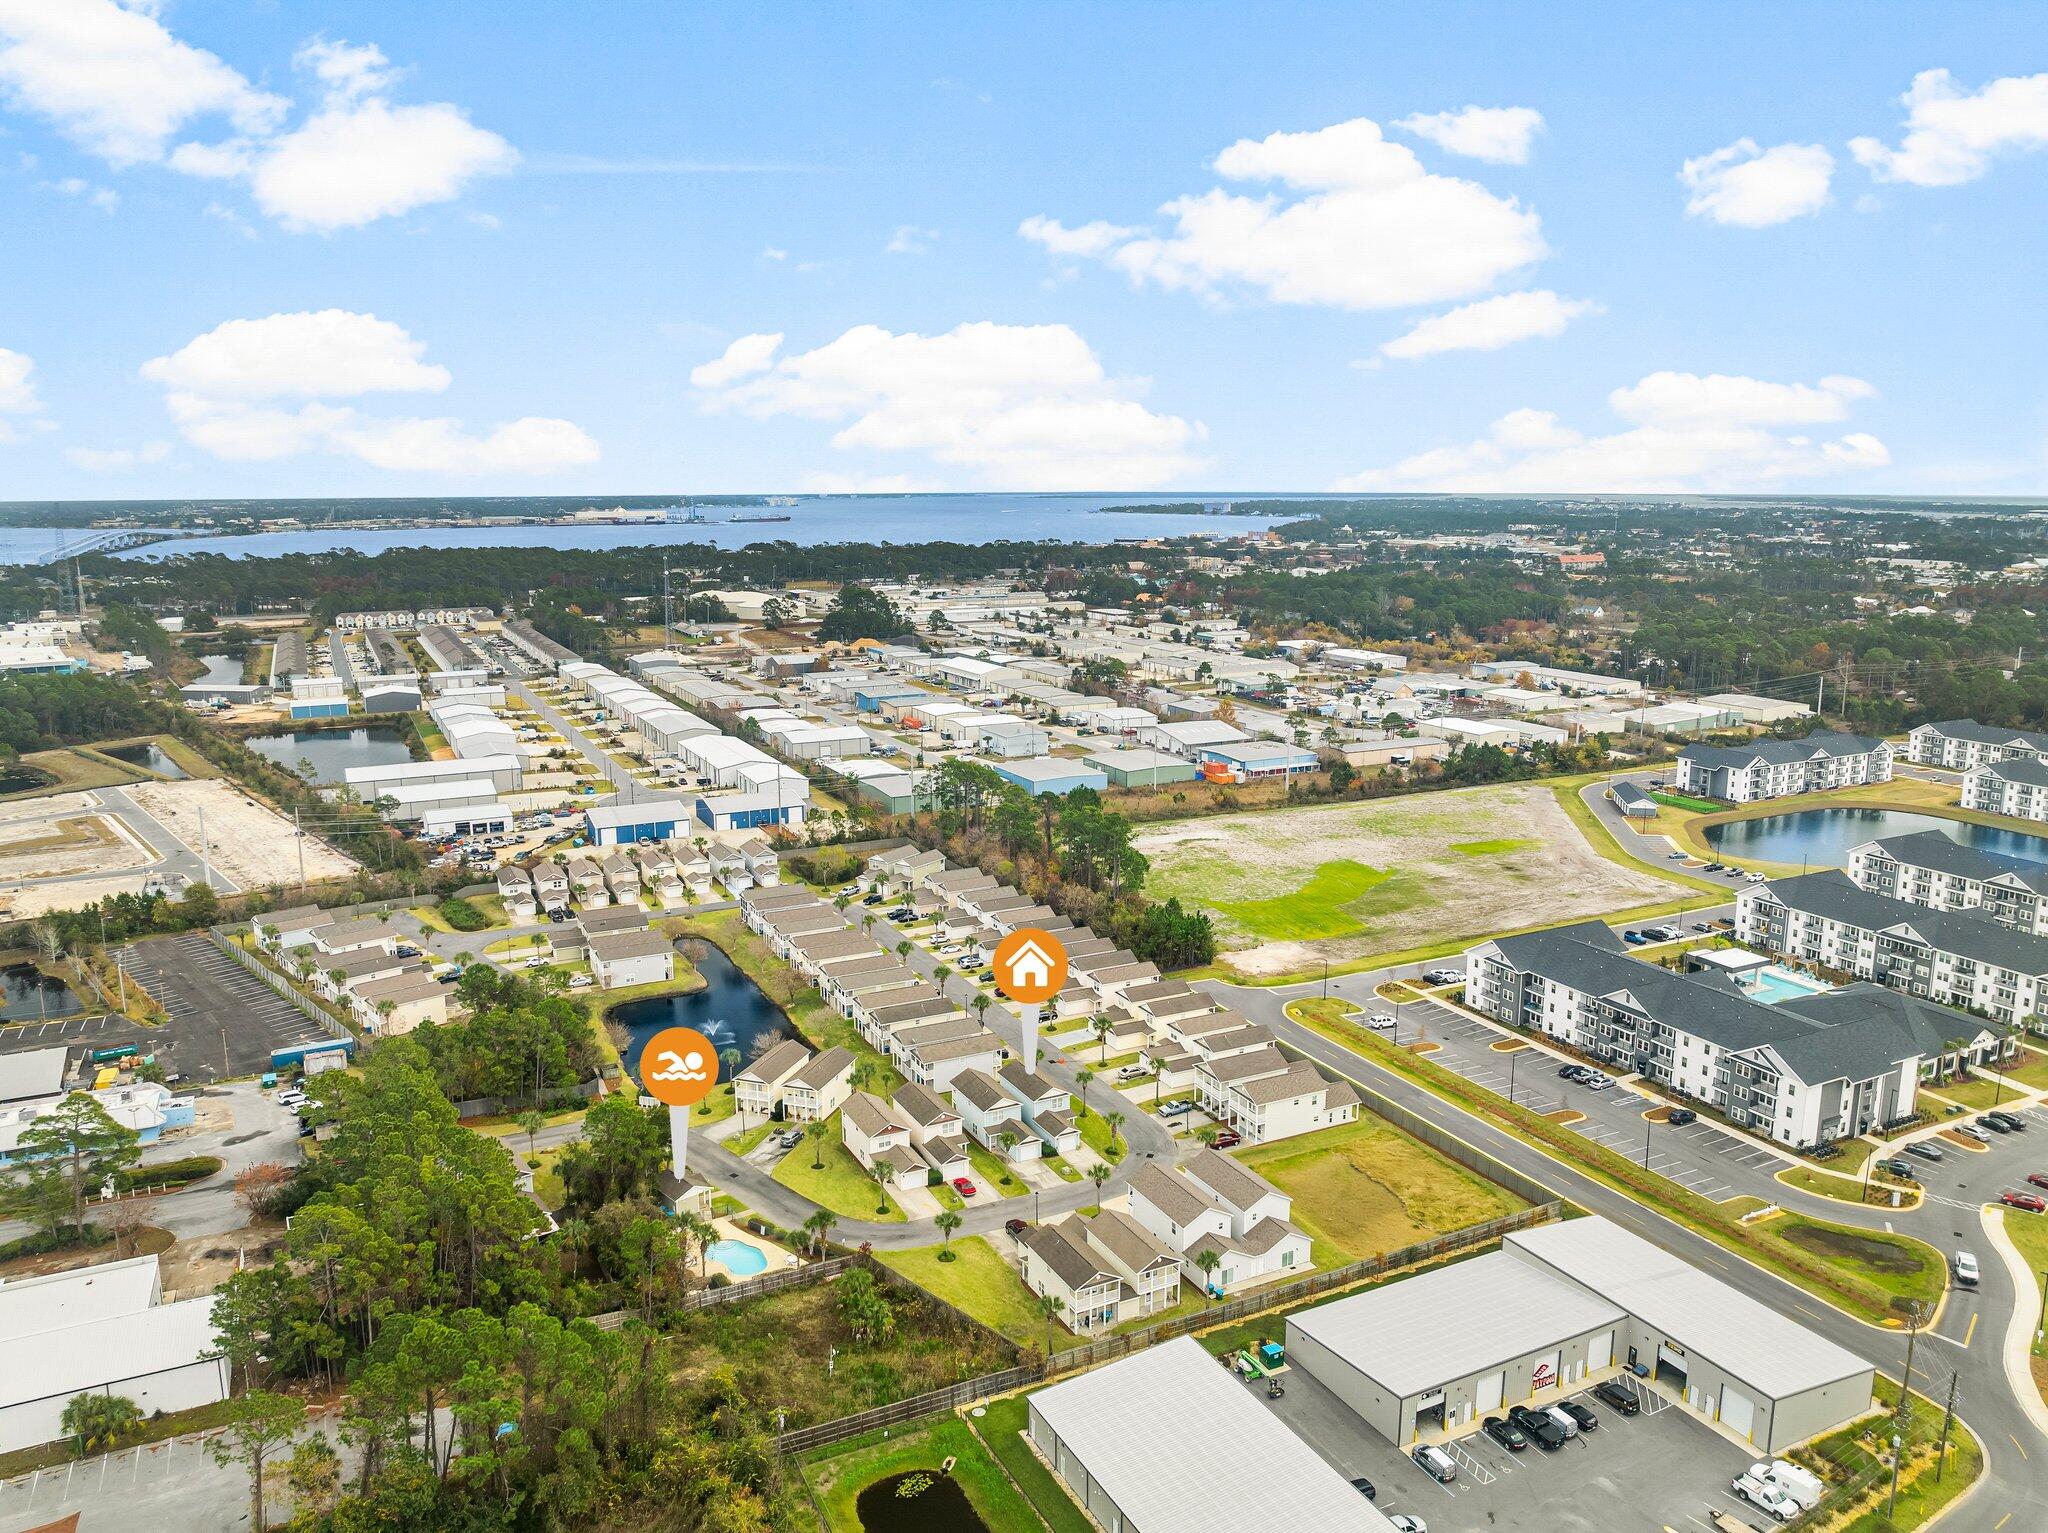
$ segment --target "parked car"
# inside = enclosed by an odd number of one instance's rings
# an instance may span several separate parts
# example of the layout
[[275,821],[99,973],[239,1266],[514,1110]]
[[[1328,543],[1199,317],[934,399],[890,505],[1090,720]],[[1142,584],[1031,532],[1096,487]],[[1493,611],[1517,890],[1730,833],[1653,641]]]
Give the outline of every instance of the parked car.
[[1553,1404],[1545,1408],[1543,1412],[1564,1434],[1567,1440],[1579,1436],[1580,1427],[1575,1417],[1558,1405]]
[[874,892],[864,897],[861,902],[865,906],[878,906],[884,902],[885,896],[878,892]]
[[788,1131],[778,1136],[776,1142],[779,1147],[785,1150],[795,1149],[802,1142],[804,1135],[802,1129]]
[[1456,1479],[1456,1463],[1441,1448],[1428,1444],[1418,1444],[1410,1450],[1410,1458],[1428,1474],[1441,1483],[1450,1483]]
[[1215,1142],[1215,1148],[1224,1149],[1235,1147],[1241,1143],[1241,1136],[1233,1129],[1225,1128],[1220,1131]]
[[969,1179],[965,1177],[955,1177],[952,1182],[953,1189],[963,1198],[971,1198],[977,1195],[978,1190],[975,1184]]
[[1371,1480],[1363,1477],[1354,1477],[1351,1481],[1352,1487],[1369,1501],[1376,1500],[1376,1488]]
[[1425,971],[1424,980],[1431,985],[1449,985],[1461,983],[1465,980],[1464,970],[1445,968],[1438,968]]
[[1389,1514],[1388,1521],[1396,1533],[1427,1533],[1426,1524],[1421,1517],[1410,1514]]
[[1396,1028],[1397,1022],[1396,1018],[1392,1013],[1383,1011],[1371,1013],[1367,1019],[1367,1026],[1371,1029],[1377,1031],[1384,1031]]
[[1020,1218],[1013,1218],[1005,1222],[1005,1230],[1013,1239],[1020,1238],[1027,1227],[1027,1221]]
[[1681,1107],[1675,1107],[1668,1112],[1666,1122],[1672,1126],[1683,1126],[1691,1124],[1697,1121],[1697,1113],[1692,1109]]
[[2029,1184],[2046,1189],[2048,1189],[2048,1175],[2040,1172],[2027,1174],[2026,1180]]
[[1639,1402],[1631,1392],[1611,1378],[1593,1387],[1592,1394],[1610,1408],[1625,1416],[1633,1416],[1640,1411]]
[[1644,932],[1634,929],[1627,929],[1622,934],[1624,942],[1633,945],[1641,945],[1647,943],[1649,939]]
[[2035,1194],[2013,1190],[2002,1192],[2000,1201],[2007,1206],[2030,1212],[2041,1213],[2048,1210],[2048,1201]]
[[1972,1123],[1961,1123],[1953,1126],[1953,1131],[1960,1134],[1985,1143],[1989,1143],[1989,1136],[1981,1129]]
[[1916,1141],[1905,1146],[1905,1153],[1925,1160],[1937,1162],[1945,1160],[1945,1153],[1940,1146],[1927,1141]]
[[1483,1431],[1498,1444],[1509,1451],[1518,1452],[1525,1450],[1528,1442],[1527,1436],[1517,1427],[1503,1417],[1491,1416],[1483,1421]]
[[1118,1081],[1127,1083],[1143,1079],[1150,1073],[1144,1065],[1133,1064],[1120,1068],[1115,1076]]
[[1821,1479],[1804,1468],[1782,1459],[1752,1465],[1750,1475],[1767,1481],[1782,1491],[1802,1510],[1811,1510],[1820,1500],[1825,1488]]
[[1580,1081],[1585,1079],[1590,1073],[1585,1066],[1575,1063],[1568,1063],[1559,1067],[1557,1073],[1560,1077],[1570,1081]]
[[1562,1447],[1566,1440],[1565,1432],[1546,1413],[1534,1411],[1524,1406],[1516,1406],[1508,1412],[1509,1420],[1546,1451],[1554,1451]]
[[1590,1431],[1597,1430],[1599,1425],[1597,1414],[1588,1407],[1575,1400],[1562,1401],[1552,1409],[1561,1410],[1575,1421],[1581,1431]]
[[1912,1165],[1902,1157],[1894,1157],[1877,1161],[1877,1168],[1885,1171],[1894,1177],[1909,1181],[1916,1181]]
[[1977,1118],[1974,1127],[1987,1128],[2002,1135],[2012,1132],[2009,1125],[2003,1121],[2003,1115],[1988,1113]]
[[1980,1272],[1978,1263],[1972,1252],[1960,1251],[1953,1255],[1953,1269],[1956,1282],[1960,1287],[1975,1289],[1979,1284]]
[[1999,1123],[2007,1130],[2013,1132],[2024,1132],[2027,1126],[2024,1119],[2003,1110],[1993,1110],[1985,1115],[1986,1119]]
[[1731,1481],[1731,1491],[1737,1497],[1767,1512],[1780,1521],[1789,1521],[1799,1514],[1800,1508],[1785,1491],[1769,1480],[1759,1477],[1751,1470]]

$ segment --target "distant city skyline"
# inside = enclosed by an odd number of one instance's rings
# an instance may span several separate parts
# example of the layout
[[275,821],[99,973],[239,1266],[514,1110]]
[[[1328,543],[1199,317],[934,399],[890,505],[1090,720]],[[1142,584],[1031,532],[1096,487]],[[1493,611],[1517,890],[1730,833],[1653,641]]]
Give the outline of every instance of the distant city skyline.
[[2048,16],[2020,3],[1886,13],[1822,4],[1659,13],[1604,6],[1244,5],[783,10],[605,2],[557,12],[249,0],[0,0],[0,499],[910,490],[1586,492],[2025,496],[2048,492],[2048,400],[2039,273],[2048,268]]

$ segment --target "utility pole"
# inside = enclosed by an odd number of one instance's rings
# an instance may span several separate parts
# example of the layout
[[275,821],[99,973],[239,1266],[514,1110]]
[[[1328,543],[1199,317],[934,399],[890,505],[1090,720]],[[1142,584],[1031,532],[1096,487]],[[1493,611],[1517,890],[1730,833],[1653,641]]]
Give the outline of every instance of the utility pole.
[[671,648],[671,616],[672,612],[670,588],[670,566],[668,556],[665,552],[663,563],[663,649],[665,653]]
[[212,884],[212,873],[210,861],[210,844],[207,838],[204,809],[198,810],[198,823],[202,848],[202,868],[205,881],[209,889]]
[[304,839],[305,833],[300,822],[300,810],[295,808],[294,813],[295,839],[296,843],[301,894],[305,894],[307,886]]
[[1945,1409],[1935,1472],[1936,1483],[1940,1483],[1945,1468],[1948,1445],[1960,1375],[1952,1371]]
[[1924,1314],[1922,1305],[1915,1300],[1908,1311],[1908,1344],[1897,1415],[1899,1421],[1902,1425],[1909,1409],[1915,1345]]

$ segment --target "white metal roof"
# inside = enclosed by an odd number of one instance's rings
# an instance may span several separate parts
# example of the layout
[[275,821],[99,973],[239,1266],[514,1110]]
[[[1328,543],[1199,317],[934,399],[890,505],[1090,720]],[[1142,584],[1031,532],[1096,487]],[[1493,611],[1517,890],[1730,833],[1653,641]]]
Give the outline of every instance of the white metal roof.
[[0,1101],[23,1100],[53,1095],[61,1092],[67,1048],[60,1045],[0,1055]]
[[1540,1226],[1506,1236],[1505,1249],[1524,1251],[1601,1294],[1690,1352],[1697,1352],[1729,1375],[1773,1398],[1783,1398],[1871,1370],[1873,1365],[1758,1301],[1603,1218],[1591,1217]]
[[1318,1533],[1391,1533],[1392,1523],[1192,1338],[1183,1336],[1032,1395],[1030,1402],[1123,1513],[1132,1533],[1244,1533],[1248,1529],[1314,1530]]
[[159,1260],[152,1255],[105,1263],[51,1274],[0,1281],[0,1342],[14,1342],[23,1338],[148,1309],[159,1291]]
[[1496,1252],[1292,1314],[1289,1323],[1403,1399],[1496,1367],[1624,1320],[1623,1310],[1506,1252]]
[[69,1396],[99,1385],[143,1378],[185,1366],[220,1352],[212,1320],[214,1297],[210,1295],[96,1319],[77,1325],[28,1335],[8,1342],[9,1368],[0,1371],[0,1409],[38,1399]]

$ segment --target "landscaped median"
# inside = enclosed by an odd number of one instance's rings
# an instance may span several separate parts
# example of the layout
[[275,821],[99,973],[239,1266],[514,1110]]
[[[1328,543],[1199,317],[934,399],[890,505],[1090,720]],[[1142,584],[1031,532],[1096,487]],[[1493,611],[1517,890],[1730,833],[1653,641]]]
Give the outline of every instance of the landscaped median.
[[[2004,1233],[2024,1259],[2035,1284],[2033,1298],[2038,1313],[2041,1290],[2038,1285],[2048,1282],[2048,1216],[2006,1208],[1998,1211],[2003,1222]],[[2048,1402],[2048,1340],[2044,1340],[2044,1326],[2037,1318],[2031,1345],[2031,1372],[2036,1388]]]
[[1354,1009],[1345,1001],[1308,999],[1288,1004],[1290,1018],[1617,1190],[1869,1323],[1897,1325],[1906,1305],[1916,1300],[1932,1308],[1942,1297],[1946,1280],[1945,1258],[1923,1242],[1889,1232],[1855,1229],[1788,1212],[1745,1224],[1731,1208],[1699,1196],[1627,1158],[1406,1049],[1394,1045],[1349,1019]]
[[[1792,1451],[1791,1457],[1829,1480],[1832,1487],[1806,1525],[1830,1533],[1912,1533],[1931,1524],[1977,1482],[1985,1466],[1981,1445],[1961,1419],[1948,1420],[1944,1453],[1944,1408],[1916,1391],[1902,1419],[1897,1412],[1898,1384],[1880,1374],[1876,1381],[1876,1398],[1887,1409],[1884,1415],[1868,1417]],[[1896,1431],[1902,1441],[1895,1505],[1893,1501],[1889,1440]]]

